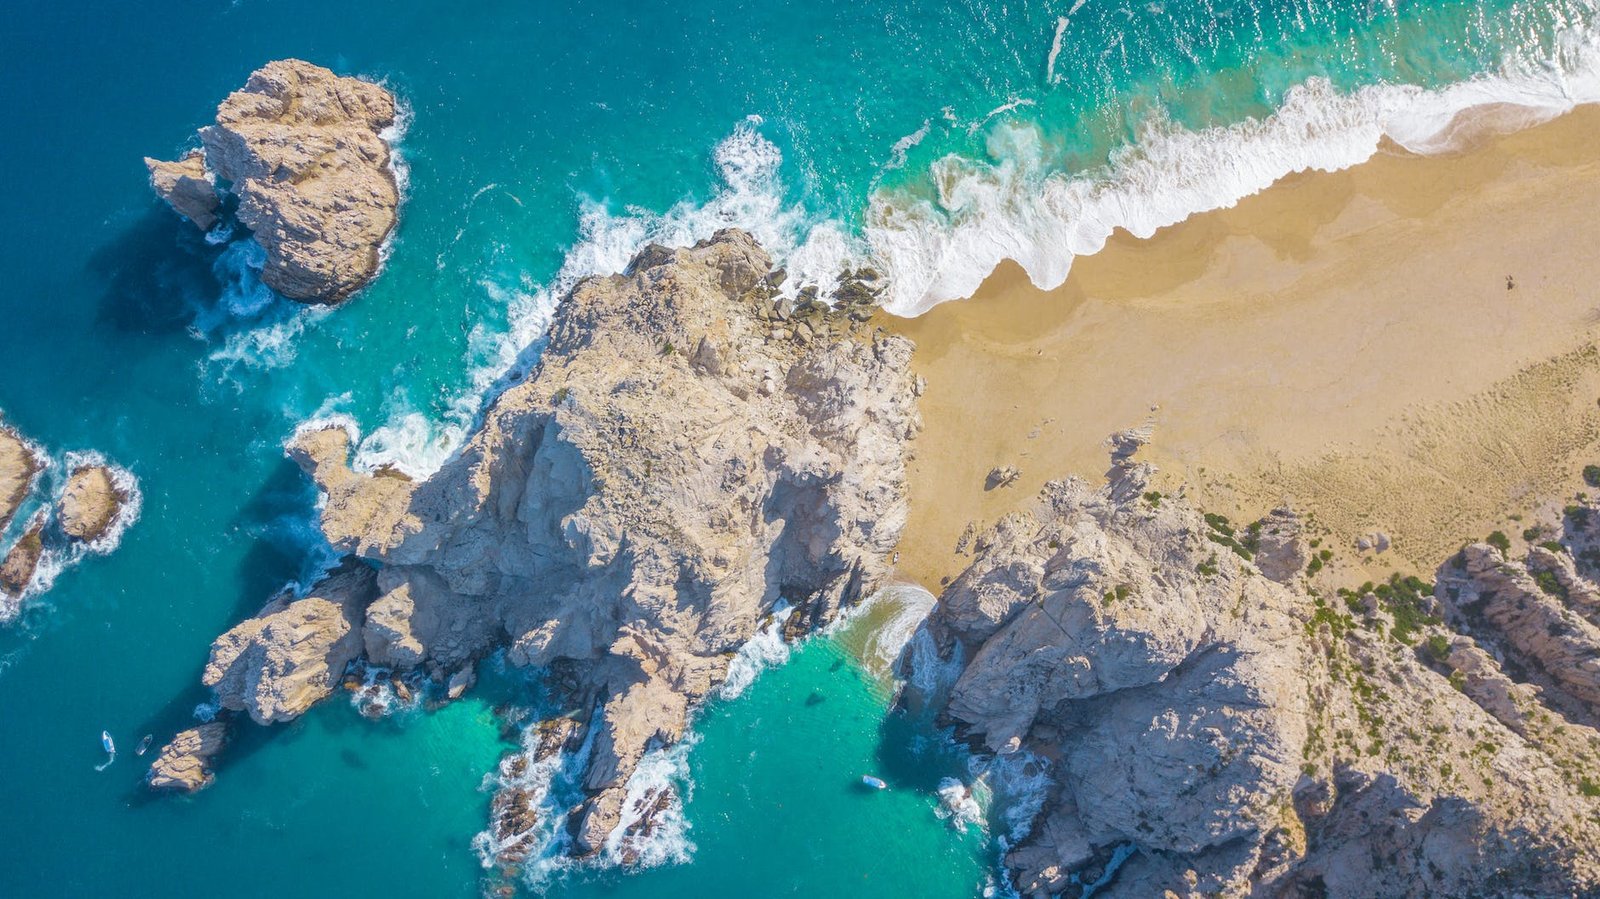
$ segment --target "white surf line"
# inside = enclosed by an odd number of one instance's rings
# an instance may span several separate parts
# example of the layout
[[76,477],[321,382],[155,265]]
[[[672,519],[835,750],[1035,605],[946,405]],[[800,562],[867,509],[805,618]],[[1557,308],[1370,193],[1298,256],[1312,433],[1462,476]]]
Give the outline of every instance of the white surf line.
[[[1071,12],[1064,16],[1058,17],[1051,47],[1047,58],[1046,85],[1054,84],[1057,80],[1055,72],[1056,63],[1063,44],[1064,35],[1068,25]],[[1078,0],[1077,4],[1072,8],[1072,13],[1079,9],[1086,0]]]

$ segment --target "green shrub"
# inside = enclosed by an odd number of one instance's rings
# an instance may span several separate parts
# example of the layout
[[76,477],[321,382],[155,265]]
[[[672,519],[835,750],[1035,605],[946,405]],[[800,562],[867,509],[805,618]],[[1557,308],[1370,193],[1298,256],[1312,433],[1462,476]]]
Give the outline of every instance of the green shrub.
[[1600,488],[1600,465],[1591,464],[1585,466],[1582,471],[1582,476],[1585,483],[1592,488]]
[[1432,634],[1425,643],[1426,652],[1434,660],[1441,663],[1448,658],[1450,651],[1450,640],[1442,634]]
[[1487,537],[1485,542],[1498,549],[1503,553],[1508,553],[1510,549],[1510,541],[1506,534],[1502,531],[1496,530]]

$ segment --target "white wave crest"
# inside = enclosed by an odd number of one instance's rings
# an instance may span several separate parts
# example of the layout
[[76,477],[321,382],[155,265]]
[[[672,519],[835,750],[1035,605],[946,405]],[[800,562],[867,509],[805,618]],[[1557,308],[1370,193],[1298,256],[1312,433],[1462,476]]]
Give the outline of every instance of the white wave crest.
[[[688,754],[699,738],[692,733],[671,747],[654,749],[646,753],[629,779],[618,826],[608,836],[601,853],[608,863],[614,865],[630,864],[636,867],[654,867],[666,864],[683,864],[690,860],[696,848],[689,836],[691,826],[684,812],[684,803],[692,794],[693,783],[688,766]],[[666,796],[665,805],[656,811],[658,800]],[[637,832],[642,824],[648,828],[646,835]]]
[[784,665],[789,660],[790,650],[783,638],[784,623],[790,610],[790,605],[781,601],[775,605],[767,622],[739,648],[729,663],[725,680],[719,690],[719,695],[726,700],[736,698],[752,685],[760,674],[767,669]]
[[994,164],[948,156],[933,164],[934,201],[880,191],[873,199],[864,228],[876,266],[890,277],[886,308],[899,315],[917,315],[940,302],[970,296],[1002,260],[1018,262],[1036,286],[1046,290],[1064,283],[1074,257],[1096,253],[1118,227],[1142,238],[1199,212],[1228,207],[1289,174],[1307,170],[1341,170],[1373,157],[1385,138],[1415,153],[1439,153],[1457,146],[1475,130],[1466,125],[1492,111],[1495,130],[1531,125],[1600,99],[1600,40],[1594,34],[1570,31],[1562,35],[1555,58],[1537,62],[1510,61],[1498,72],[1435,90],[1403,85],[1374,85],[1343,94],[1324,79],[1312,79],[1288,91],[1274,115],[1194,132],[1155,117],[1145,125],[1137,142],[1117,152],[1103,169],[1085,174],[1051,171],[1036,125],[1002,122],[989,134],[988,149]]
[[212,262],[213,273],[224,288],[214,303],[197,309],[190,331],[195,338],[219,343],[208,355],[206,365],[217,367],[219,379],[227,378],[237,369],[269,370],[287,366],[296,359],[299,340],[306,330],[331,314],[332,307],[295,303],[281,298],[260,279],[266,260],[265,250],[253,238],[234,241]]

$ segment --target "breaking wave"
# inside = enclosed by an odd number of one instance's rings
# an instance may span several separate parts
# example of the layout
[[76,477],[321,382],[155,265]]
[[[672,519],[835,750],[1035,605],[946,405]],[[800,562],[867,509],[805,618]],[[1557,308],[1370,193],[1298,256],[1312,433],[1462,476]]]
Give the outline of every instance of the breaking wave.
[[890,276],[886,309],[900,315],[918,315],[937,303],[971,296],[1001,261],[1016,261],[1039,289],[1062,285],[1075,257],[1097,253],[1117,228],[1142,238],[1200,212],[1228,207],[1297,171],[1345,169],[1373,157],[1386,140],[1414,153],[1435,154],[1458,148],[1487,132],[1508,131],[1545,121],[1583,104],[1600,102],[1600,37],[1576,29],[1562,34],[1554,59],[1507,62],[1499,72],[1436,89],[1380,83],[1344,94],[1319,77],[1289,90],[1275,114],[1227,126],[1189,131],[1158,115],[1146,121],[1136,142],[1117,150],[1099,171],[1069,173],[1051,170],[1043,135],[1036,124],[1007,121],[990,131],[986,149],[993,163],[946,155],[931,166],[933,199],[880,190],[867,210],[864,233],[874,265]]

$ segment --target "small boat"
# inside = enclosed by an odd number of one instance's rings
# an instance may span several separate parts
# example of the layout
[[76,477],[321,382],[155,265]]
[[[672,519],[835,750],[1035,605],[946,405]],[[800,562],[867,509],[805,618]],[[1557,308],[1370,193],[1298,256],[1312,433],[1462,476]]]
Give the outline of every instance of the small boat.
[[103,771],[115,761],[116,755],[116,749],[114,741],[108,731],[102,731],[102,745],[107,755],[106,761],[95,768],[96,771]]
[[887,789],[887,783],[878,777],[871,775],[862,775],[862,783],[866,786],[878,790],[883,790]]
[[152,744],[153,738],[153,734],[146,734],[140,741],[135,751],[137,756],[144,756]]

